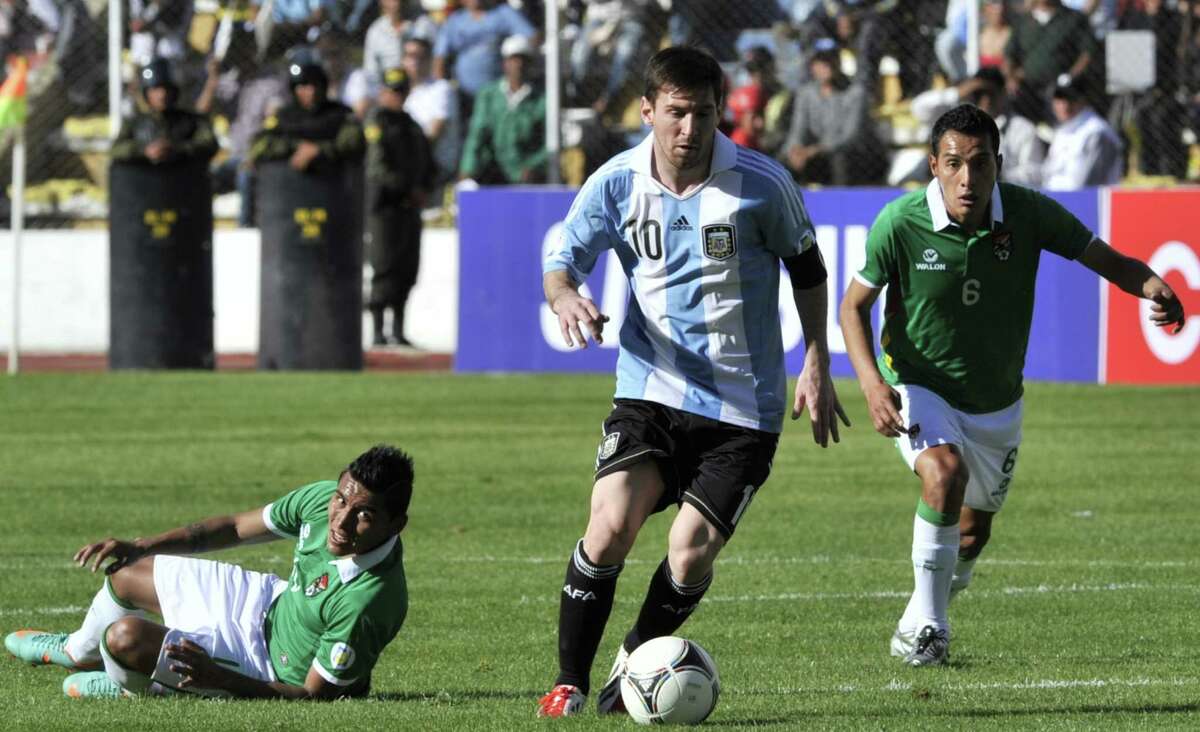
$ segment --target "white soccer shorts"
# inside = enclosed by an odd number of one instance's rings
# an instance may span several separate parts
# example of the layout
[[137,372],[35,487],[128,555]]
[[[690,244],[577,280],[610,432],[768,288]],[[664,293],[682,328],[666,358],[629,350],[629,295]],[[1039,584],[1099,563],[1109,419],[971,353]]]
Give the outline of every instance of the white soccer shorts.
[[980,511],[997,512],[1002,507],[1010,487],[1017,460],[1023,416],[1023,399],[997,412],[972,414],[957,410],[932,391],[915,385],[902,385],[894,387],[902,399],[901,415],[903,422],[910,430],[917,425],[916,435],[900,435],[895,442],[905,462],[913,470],[918,456],[926,449],[943,444],[956,444],[964,457],[970,475],[963,504]]
[[[205,649],[216,661],[250,677],[267,682],[276,680],[263,628],[265,617],[274,599],[287,589],[287,581],[276,576],[247,570],[233,564],[185,557],[159,555],[154,558],[154,581],[165,626],[179,631]],[[176,642],[179,636],[170,632],[167,641]]]

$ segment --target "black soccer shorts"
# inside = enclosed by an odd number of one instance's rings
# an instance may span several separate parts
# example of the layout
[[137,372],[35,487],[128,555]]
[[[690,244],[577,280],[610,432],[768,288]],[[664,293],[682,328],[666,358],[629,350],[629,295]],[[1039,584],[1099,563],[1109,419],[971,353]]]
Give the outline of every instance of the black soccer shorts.
[[779,438],[777,434],[734,425],[644,400],[618,399],[604,425],[604,434],[597,452],[596,479],[647,460],[655,460],[667,490],[653,512],[686,502],[702,513],[728,541],[755,494],[768,477]]

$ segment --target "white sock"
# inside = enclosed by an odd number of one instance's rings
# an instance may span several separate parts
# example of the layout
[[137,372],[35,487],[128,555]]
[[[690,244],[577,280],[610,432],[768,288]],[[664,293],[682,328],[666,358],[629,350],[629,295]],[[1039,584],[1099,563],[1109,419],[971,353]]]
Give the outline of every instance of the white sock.
[[150,676],[126,668],[112,656],[107,647],[106,643],[102,641],[100,645],[100,653],[106,673],[124,689],[134,694],[146,694],[152,682]]
[[949,631],[947,609],[952,573],[958,555],[960,540],[960,530],[957,524],[950,526],[938,526],[927,521],[918,515],[914,519],[912,554],[914,573],[914,591],[898,627],[905,632],[915,632],[927,625],[932,625],[936,628]]
[[953,577],[951,583],[951,597],[966,588],[971,582],[973,571],[977,557],[968,560],[959,558],[956,563]]
[[96,594],[80,629],[70,635],[65,646],[66,653],[78,664],[89,665],[101,661],[101,641],[106,628],[119,619],[128,615],[147,616],[144,611],[121,604],[116,598],[111,588],[110,580],[106,578],[104,584]]

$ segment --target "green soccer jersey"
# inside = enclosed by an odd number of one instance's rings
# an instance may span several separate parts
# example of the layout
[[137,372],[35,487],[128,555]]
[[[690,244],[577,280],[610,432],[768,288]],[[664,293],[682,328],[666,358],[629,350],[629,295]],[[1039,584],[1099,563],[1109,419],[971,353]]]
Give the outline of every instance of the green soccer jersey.
[[887,383],[919,385],[935,392],[957,409],[975,414],[999,410],[1013,404],[1022,394],[1022,377],[1034,306],[1035,283],[1040,254],[1043,249],[1072,260],[1081,255],[1094,236],[1078,219],[1053,200],[1033,190],[1001,182],[993,189],[990,227],[969,233],[950,220],[936,178],[927,188],[906,194],[888,204],[873,223],[866,245],[866,262],[856,279],[873,289],[888,285],[878,365]]
[[268,527],[278,535],[297,540],[288,587],[269,609],[264,625],[272,665],[279,681],[302,686],[310,666],[329,682],[343,687],[366,681],[382,650],[396,635],[405,619],[408,602],[401,543],[396,535],[369,553],[337,558],[327,548],[328,507],[337,487],[337,481],[322,481],[299,488],[265,508],[263,514]]

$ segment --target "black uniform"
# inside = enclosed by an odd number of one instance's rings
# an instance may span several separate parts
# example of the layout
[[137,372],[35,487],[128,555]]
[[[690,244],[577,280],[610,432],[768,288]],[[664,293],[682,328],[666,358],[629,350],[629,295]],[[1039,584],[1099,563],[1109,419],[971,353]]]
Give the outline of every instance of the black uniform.
[[255,162],[287,159],[294,153],[301,141],[308,141],[317,144],[321,151],[308,168],[309,172],[319,173],[332,164],[359,161],[365,152],[361,127],[350,108],[334,101],[324,100],[309,110],[294,102],[265,119],[263,127],[256,136],[250,151],[250,159]]
[[151,142],[165,138],[170,144],[170,152],[160,163],[177,163],[199,161],[207,163],[217,152],[218,144],[209,119],[203,115],[176,108],[169,108],[162,112],[140,112],[130,119],[124,121],[120,131],[110,150],[111,160],[118,162],[151,164],[144,151]]
[[416,281],[419,265],[422,225],[419,194],[431,190],[437,173],[429,142],[420,126],[406,112],[375,108],[369,115],[366,130],[368,149],[366,169],[368,226],[366,240],[366,251],[373,273],[369,305],[374,317],[376,343],[383,343],[382,312],[389,307],[393,309],[393,338],[398,343],[408,343],[403,335],[405,305],[409,294]]

